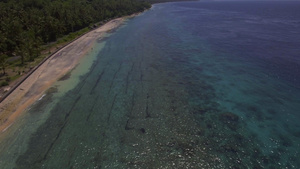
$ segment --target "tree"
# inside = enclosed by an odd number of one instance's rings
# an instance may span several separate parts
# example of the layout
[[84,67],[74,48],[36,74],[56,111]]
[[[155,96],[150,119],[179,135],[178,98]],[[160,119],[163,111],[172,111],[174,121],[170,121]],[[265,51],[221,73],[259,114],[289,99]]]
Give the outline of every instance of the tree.
[[3,34],[1,30],[0,31],[0,65],[2,70],[2,74],[6,74],[7,59],[7,55],[4,53],[7,51],[6,42],[5,44],[6,38],[4,34]]
[[2,55],[0,52],[0,65],[2,70],[2,74],[5,75],[6,73],[7,59],[7,55],[2,53]]

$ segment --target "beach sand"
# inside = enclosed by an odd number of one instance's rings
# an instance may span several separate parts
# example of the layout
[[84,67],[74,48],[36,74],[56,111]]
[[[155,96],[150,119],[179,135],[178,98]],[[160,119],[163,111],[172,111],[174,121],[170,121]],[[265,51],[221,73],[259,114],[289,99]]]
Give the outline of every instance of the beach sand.
[[4,100],[0,104],[0,134],[6,131],[22,113],[31,105],[40,98],[41,98],[45,91],[51,87],[54,83],[70,71],[79,63],[81,58],[87,54],[91,49],[94,43],[100,38],[107,32],[112,30],[116,28],[122,24],[125,18],[118,18],[110,21],[97,29],[93,30],[74,41],[58,51],[54,54],[48,59],[36,70],[20,85]]

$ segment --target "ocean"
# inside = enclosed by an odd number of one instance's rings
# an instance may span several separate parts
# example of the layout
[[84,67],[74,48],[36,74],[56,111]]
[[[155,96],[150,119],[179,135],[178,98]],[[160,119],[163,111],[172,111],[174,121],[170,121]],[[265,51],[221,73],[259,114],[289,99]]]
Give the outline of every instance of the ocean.
[[0,168],[91,168],[206,168],[210,169],[279,168],[300,168],[300,13],[300,2],[294,1],[235,1],[219,2],[183,2],[155,4],[152,8],[136,17],[129,19],[119,28],[107,34],[106,38],[98,40],[92,50],[72,72],[58,82],[46,92],[44,96],[28,109],[18,121],[6,131],[5,137],[0,144]]

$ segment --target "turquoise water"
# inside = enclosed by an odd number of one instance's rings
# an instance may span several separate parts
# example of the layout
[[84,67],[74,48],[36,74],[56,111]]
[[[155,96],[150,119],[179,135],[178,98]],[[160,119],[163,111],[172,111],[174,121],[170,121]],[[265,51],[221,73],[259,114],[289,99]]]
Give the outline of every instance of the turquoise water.
[[299,75],[300,69],[299,48],[299,2],[181,2],[175,3],[156,4],[148,11],[139,16],[129,20],[107,38],[99,40],[91,52],[71,74],[69,78],[58,82],[9,129],[5,141],[0,143],[0,165],[4,168],[216,168],[300,168],[299,152],[300,148],[300,100]]

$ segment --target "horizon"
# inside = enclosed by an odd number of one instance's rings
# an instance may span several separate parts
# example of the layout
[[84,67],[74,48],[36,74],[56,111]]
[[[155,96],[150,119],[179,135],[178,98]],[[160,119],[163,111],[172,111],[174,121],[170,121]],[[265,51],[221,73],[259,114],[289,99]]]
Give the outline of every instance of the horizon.
[[289,1],[290,2],[295,1],[299,2],[297,1],[300,1],[300,0],[198,0],[201,1],[272,1],[276,2],[281,1],[285,2]]

